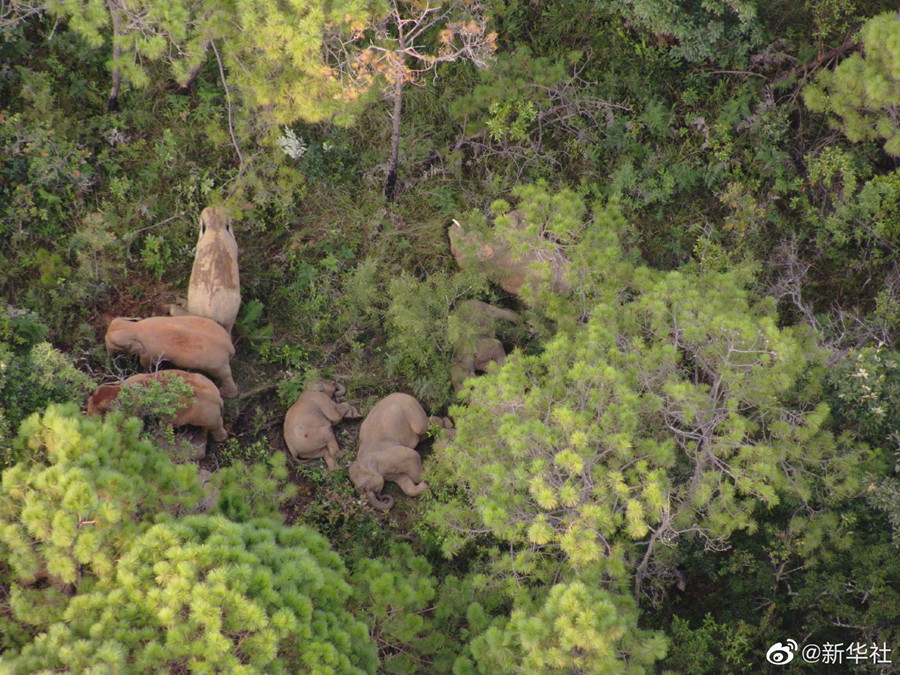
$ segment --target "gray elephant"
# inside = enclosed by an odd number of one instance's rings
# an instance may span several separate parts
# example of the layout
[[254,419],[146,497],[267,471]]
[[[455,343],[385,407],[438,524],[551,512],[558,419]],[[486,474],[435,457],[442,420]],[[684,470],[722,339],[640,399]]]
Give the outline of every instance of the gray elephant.
[[305,389],[293,406],[288,411],[285,417],[283,433],[288,450],[294,459],[307,459],[323,458],[329,470],[333,471],[339,468],[337,462],[343,455],[336,441],[332,426],[345,418],[361,418],[360,413],[348,403],[344,402],[337,403],[335,399],[344,396],[345,388],[331,381],[320,379]]
[[[526,284],[535,290],[548,281],[552,290],[557,293],[568,295],[573,291],[567,280],[570,272],[570,262],[554,247],[540,245],[548,243],[544,238],[537,238],[526,251],[514,251],[508,238],[496,232],[486,235],[473,230],[468,231],[458,221],[454,220],[448,231],[451,252],[462,270],[474,266],[509,293],[518,296],[522,295],[522,289]],[[512,230],[523,231],[525,226],[523,214],[517,210],[506,214]]]
[[108,327],[105,339],[107,351],[112,355],[124,352],[138,356],[142,367],[147,369],[159,361],[167,361],[178,367],[202,371],[220,381],[222,397],[233,397],[237,395],[237,386],[232,376],[229,362],[235,351],[229,334],[223,327],[211,319],[197,316],[180,316],[176,317],[151,317],[143,320],[120,318],[113,319]]
[[230,219],[225,209],[218,207],[207,207],[200,215],[200,231],[189,286],[186,308],[177,304],[168,306],[172,316],[194,315],[213,319],[230,333],[239,311],[241,300],[238,261],[238,250]]
[[175,426],[189,425],[199,427],[203,430],[210,432],[216,441],[224,441],[228,435],[223,422],[223,401],[214,383],[201,374],[172,369],[150,373],[142,373],[130,377],[120,384],[101,385],[87,400],[87,415],[101,415],[113,408],[120,392],[123,387],[143,387],[154,381],[164,382],[173,378],[180,378],[193,389],[193,401],[185,403],[168,422]]
[[465,380],[480,372],[486,372],[491,362],[501,365],[505,362],[506,353],[502,343],[496,338],[496,322],[502,320],[519,323],[521,317],[514,311],[495,307],[487,303],[475,300],[465,300],[459,304],[455,312],[456,317],[464,324],[470,328],[472,333],[468,339],[460,340],[456,345],[451,367],[451,381],[455,390],[459,390]]
[[380,400],[371,410],[360,428],[359,451],[356,460],[349,466],[349,475],[356,488],[374,508],[385,511],[391,508],[394,502],[392,497],[380,494],[385,482],[395,481],[406,495],[417,496],[427,489],[427,483],[423,479],[423,470],[421,457],[415,449],[422,437],[427,434],[429,422],[444,426],[453,426],[448,420],[435,417],[429,418],[415,397],[401,393],[394,393]]

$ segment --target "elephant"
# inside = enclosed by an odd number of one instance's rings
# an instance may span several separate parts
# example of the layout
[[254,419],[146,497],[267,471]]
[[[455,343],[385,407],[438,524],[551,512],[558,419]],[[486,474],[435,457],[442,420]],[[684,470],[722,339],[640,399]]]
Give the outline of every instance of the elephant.
[[124,352],[139,356],[142,368],[147,368],[159,361],[167,361],[178,367],[199,370],[220,381],[222,396],[229,398],[237,395],[237,387],[232,375],[229,362],[235,351],[228,333],[223,327],[211,319],[197,316],[181,316],[177,317],[154,317],[143,319],[114,318],[110,323],[105,338],[107,351],[112,355]]
[[[499,234],[485,235],[474,230],[468,232],[458,221],[453,220],[448,232],[451,251],[461,270],[473,265],[484,272],[488,278],[512,295],[521,296],[523,286],[528,285],[535,290],[547,275],[536,263],[548,262],[552,276],[550,287],[554,292],[567,295],[573,291],[567,280],[570,270],[570,262],[558,251],[539,245],[547,240],[534,241],[526,252],[514,252],[509,242]],[[506,214],[513,230],[522,232],[525,226],[523,214],[517,210]]]
[[505,362],[506,354],[503,344],[497,339],[495,325],[497,320],[505,320],[518,323],[521,317],[514,311],[495,307],[489,304],[476,300],[466,300],[460,303],[456,311],[457,317],[474,330],[474,339],[457,344],[451,367],[451,381],[456,392],[460,389],[464,381],[479,372],[486,372],[490,362],[501,365]]
[[344,388],[331,381],[321,379],[306,388],[298,399],[287,412],[284,423],[284,438],[291,456],[295,459],[309,459],[324,458],[329,471],[333,471],[339,468],[337,462],[344,454],[339,448],[331,426],[346,418],[360,418],[360,413],[347,402],[336,403],[334,398],[340,398],[345,392]]
[[181,378],[193,389],[194,400],[178,410],[169,422],[174,426],[192,425],[207,430],[216,441],[224,441],[228,435],[223,422],[223,401],[215,384],[202,374],[173,369],[151,373],[142,373],[129,377],[120,384],[102,385],[89,397],[87,404],[87,415],[101,415],[113,408],[115,401],[123,387],[145,386],[152,381],[164,382],[170,378]]
[[231,333],[241,302],[238,261],[238,250],[231,223],[226,211],[220,207],[207,207],[200,215],[200,231],[189,285],[186,308],[175,304],[168,307],[173,316],[195,315],[213,319]]
[[442,426],[453,425],[446,418],[428,417],[419,402],[413,396],[395,392],[376,403],[363,422],[359,433],[359,450],[356,460],[349,466],[349,475],[356,488],[374,508],[383,511],[389,510],[394,502],[392,497],[380,494],[385,482],[392,481],[397,483],[406,495],[417,496],[429,487],[424,481],[421,457],[415,448],[428,430],[429,422]]

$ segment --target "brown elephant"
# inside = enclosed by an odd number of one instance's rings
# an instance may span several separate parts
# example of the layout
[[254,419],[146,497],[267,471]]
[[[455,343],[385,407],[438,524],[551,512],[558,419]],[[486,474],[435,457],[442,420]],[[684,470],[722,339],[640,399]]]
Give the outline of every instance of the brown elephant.
[[238,260],[238,250],[230,218],[222,207],[207,207],[200,215],[200,231],[189,285],[186,308],[176,305],[169,305],[170,313],[174,316],[192,315],[206,317],[214,320],[230,332],[238,314],[241,302]]
[[514,311],[495,307],[487,303],[475,300],[465,300],[459,304],[455,314],[461,321],[473,329],[474,338],[457,343],[451,366],[451,381],[455,390],[459,390],[465,380],[480,372],[486,372],[491,362],[501,365],[505,362],[506,353],[502,343],[496,337],[496,320],[519,322],[521,317]]
[[[547,279],[547,272],[539,263],[549,263],[550,288],[555,292],[567,295],[573,291],[567,280],[571,264],[561,253],[553,248],[539,245],[547,242],[542,238],[523,252],[514,252],[507,238],[495,232],[488,236],[476,231],[467,231],[458,221],[454,220],[448,231],[452,254],[462,270],[473,265],[485,273],[487,277],[509,293],[518,296],[522,294],[522,287],[527,284],[535,290]],[[523,214],[517,210],[506,214],[514,230],[522,231],[525,227]]]
[[199,370],[220,381],[222,396],[233,397],[237,395],[237,387],[232,375],[229,362],[235,351],[228,333],[223,327],[211,319],[197,316],[180,316],[176,317],[153,317],[141,320],[121,318],[114,318],[108,327],[105,339],[107,351],[112,355],[125,352],[138,356],[142,367],[147,368],[160,361],[167,361],[178,367]]
[[328,469],[334,472],[338,467],[337,461],[345,454],[340,450],[331,427],[345,418],[360,418],[360,413],[347,402],[336,403],[335,398],[340,398],[345,392],[344,388],[329,380],[319,380],[306,388],[299,398],[288,411],[285,417],[283,433],[288,450],[294,459],[309,459],[324,458]]
[[193,390],[194,400],[180,408],[168,422],[174,426],[192,425],[207,430],[216,441],[223,441],[228,437],[223,422],[223,401],[214,383],[201,374],[177,370],[168,370],[151,373],[142,373],[130,377],[120,384],[102,385],[89,397],[87,404],[87,415],[101,415],[113,408],[122,387],[146,386],[151,381],[165,382],[170,378],[182,378]]
[[374,508],[385,511],[391,508],[394,502],[392,497],[380,494],[385,482],[395,481],[406,495],[417,496],[429,487],[424,481],[421,457],[415,448],[428,430],[429,422],[442,426],[453,425],[447,420],[435,417],[429,418],[415,397],[401,393],[394,393],[380,400],[371,410],[360,428],[358,457],[349,467],[350,478],[358,490]]

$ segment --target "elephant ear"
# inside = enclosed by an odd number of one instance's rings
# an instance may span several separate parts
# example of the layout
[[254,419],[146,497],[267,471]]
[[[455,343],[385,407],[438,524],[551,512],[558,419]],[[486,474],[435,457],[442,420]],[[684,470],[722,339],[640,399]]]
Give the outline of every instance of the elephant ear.
[[90,397],[87,404],[87,415],[96,415],[101,414],[107,411],[112,407],[112,403],[117,397],[121,389],[121,385],[101,385]]

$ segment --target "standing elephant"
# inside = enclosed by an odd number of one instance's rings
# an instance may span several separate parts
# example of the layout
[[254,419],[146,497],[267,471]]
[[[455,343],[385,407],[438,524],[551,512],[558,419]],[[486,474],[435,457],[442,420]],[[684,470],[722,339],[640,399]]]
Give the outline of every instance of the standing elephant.
[[225,328],[230,334],[239,311],[241,300],[238,261],[238,250],[231,223],[226,211],[220,207],[207,207],[200,215],[200,231],[189,285],[186,310],[178,305],[170,305],[170,311],[173,316],[193,315],[206,317],[214,320]]
[[334,472],[338,467],[337,462],[344,454],[340,449],[335,438],[332,426],[345,418],[360,418],[360,413],[347,402],[336,403],[334,398],[343,396],[345,389],[329,380],[319,380],[305,389],[293,406],[287,412],[284,423],[284,438],[291,456],[295,459],[307,459],[324,458],[328,469]]
[[421,457],[415,448],[428,430],[429,421],[444,427],[450,423],[439,418],[429,418],[417,400],[408,394],[396,393],[384,398],[373,407],[360,427],[358,456],[349,468],[350,478],[358,490],[375,509],[386,511],[392,507],[394,500],[389,496],[380,494],[385,482],[392,481],[397,483],[406,495],[417,496],[426,490],[428,486],[424,481]]
[[175,426],[193,425],[207,430],[216,441],[223,441],[228,437],[223,422],[223,401],[216,386],[203,375],[174,369],[164,371],[137,374],[128,378],[122,384],[102,385],[88,398],[87,415],[101,415],[110,410],[123,387],[147,386],[152,381],[165,382],[171,378],[180,378],[193,389],[193,401],[184,403],[167,422]]
[[[545,238],[539,237],[524,251],[515,251],[507,238],[496,232],[486,235],[476,231],[468,231],[455,219],[448,230],[451,252],[461,269],[466,269],[473,265],[510,294],[520,296],[524,285],[536,289],[549,282],[549,286],[554,292],[567,295],[573,291],[567,280],[570,270],[570,262]],[[525,226],[523,214],[517,210],[506,214],[512,230],[522,232]]]
[[202,371],[220,381],[222,397],[233,397],[237,395],[237,387],[232,375],[229,362],[235,352],[228,332],[220,325],[211,319],[195,316],[179,316],[175,317],[153,317],[141,320],[121,318],[114,318],[108,327],[105,339],[107,351],[112,355],[125,352],[138,356],[142,367],[146,369],[160,361],[167,361],[179,367]]

